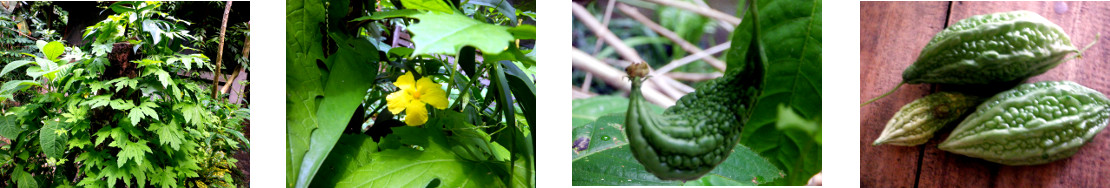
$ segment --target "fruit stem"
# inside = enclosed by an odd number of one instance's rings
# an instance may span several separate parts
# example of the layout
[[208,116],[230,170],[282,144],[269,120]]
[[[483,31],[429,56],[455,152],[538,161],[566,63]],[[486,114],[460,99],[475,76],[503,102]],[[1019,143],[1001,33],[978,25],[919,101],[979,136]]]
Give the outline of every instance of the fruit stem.
[[901,86],[905,84],[905,82],[901,82],[892,90],[880,96],[867,101],[866,102],[861,104],[860,106],[862,107],[877,100],[886,96],[894,92],[900,88]]
[[1099,38],[1101,38],[1101,34],[1099,33],[1100,34],[1096,34],[1096,39],[1090,43],[1082,49],[1077,52],[1078,54],[1062,62],[1064,62],[1069,61],[1078,57],[1078,58],[1082,58],[1082,54],[1088,49],[1096,44]]

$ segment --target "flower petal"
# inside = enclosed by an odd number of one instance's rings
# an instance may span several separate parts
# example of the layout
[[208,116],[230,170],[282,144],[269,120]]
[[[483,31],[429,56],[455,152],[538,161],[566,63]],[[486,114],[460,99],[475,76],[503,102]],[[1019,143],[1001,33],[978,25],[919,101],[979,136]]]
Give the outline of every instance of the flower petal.
[[421,78],[417,83],[417,89],[419,93],[421,93],[419,100],[433,106],[437,109],[445,109],[448,105],[448,100],[445,92],[441,87],[441,85],[433,82],[427,78]]
[[400,114],[402,110],[405,110],[406,106],[412,101],[412,97],[407,92],[403,91],[398,91],[390,94],[386,96],[388,110],[392,113],[396,115],[396,114]]
[[412,102],[407,105],[405,123],[410,126],[417,126],[422,125],[426,123],[428,119],[428,113],[424,103],[417,100],[412,100]]
[[410,91],[414,89],[415,85],[415,81],[413,76],[411,72],[406,72],[405,74],[399,77],[398,78],[394,84],[396,87],[400,88],[401,91]]

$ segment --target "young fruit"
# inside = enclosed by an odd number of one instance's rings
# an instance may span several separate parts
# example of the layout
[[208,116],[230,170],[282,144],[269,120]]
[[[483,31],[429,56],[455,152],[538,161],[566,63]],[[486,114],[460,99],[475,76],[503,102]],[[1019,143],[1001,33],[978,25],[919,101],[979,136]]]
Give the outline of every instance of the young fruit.
[[947,139],[939,145],[940,149],[951,152],[1007,165],[1029,165],[1042,164],[1069,157],[1099,132],[1105,128],[1110,117],[1110,101],[1102,93],[1069,81],[1048,81],[1021,85],[1013,89],[995,95],[979,106],[976,110],[957,126]]
[[981,100],[979,97],[951,92],[939,92],[916,100],[904,106],[893,116],[884,129],[879,138],[874,141],[873,145],[887,144],[903,146],[914,146],[922,144],[928,141],[934,134],[938,130],[950,123],[957,121],[963,116],[968,114],[978,105]]

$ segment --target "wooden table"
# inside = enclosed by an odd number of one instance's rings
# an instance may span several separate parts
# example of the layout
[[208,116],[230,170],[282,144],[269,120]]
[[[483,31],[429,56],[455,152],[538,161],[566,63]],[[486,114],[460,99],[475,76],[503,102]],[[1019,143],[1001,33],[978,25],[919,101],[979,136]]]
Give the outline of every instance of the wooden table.
[[[1103,34],[1099,43],[1086,52],[1084,58],[1066,62],[1043,74],[1026,81],[1069,80],[1110,95],[1110,58],[1110,2],[861,2],[860,51],[860,103],[887,92],[900,82],[902,71],[914,61],[926,43],[937,33],[957,21],[976,15],[1017,10],[1026,10],[1036,12],[1059,25],[1069,34],[1075,47],[1082,48],[1095,39],[1098,33]],[[1110,187],[1110,131],[1102,131],[1072,157],[1046,164],[1031,166],[1006,166],[937,149],[937,144],[946,138],[955,125],[950,125],[937,133],[935,137],[925,144],[914,147],[870,145],[880,135],[886,123],[901,106],[946,87],[929,84],[904,85],[900,90],[861,109],[860,167],[861,187]]]

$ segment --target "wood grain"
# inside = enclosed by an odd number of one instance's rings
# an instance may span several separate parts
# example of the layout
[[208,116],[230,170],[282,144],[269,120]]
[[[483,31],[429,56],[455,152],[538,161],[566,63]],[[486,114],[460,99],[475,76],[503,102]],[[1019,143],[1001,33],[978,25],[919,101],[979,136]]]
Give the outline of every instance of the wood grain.
[[[861,96],[860,101],[865,101],[888,91],[901,81],[901,70],[910,65],[921,50],[918,46],[905,44],[926,44],[933,34],[943,30],[946,16],[937,12],[946,13],[949,2],[861,2],[861,50]],[[880,135],[887,121],[895,112],[881,109],[896,109],[908,102],[923,96],[933,90],[930,85],[907,85],[884,99],[875,102],[861,109],[861,187],[913,187],[920,155],[920,147],[896,147],[886,146],[872,147],[871,143]]]
[[[1104,93],[1110,93],[1110,58],[1107,54],[1110,47],[1110,2],[861,2],[861,89],[860,103],[888,91],[901,81],[901,71],[913,62],[927,41],[946,26],[971,16],[1005,11],[1024,10],[1036,12],[1059,25],[1069,34],[1074,45],[1081,48],[1095,40],[1097,34],[1104,34],[1099,43],[1084,53],[1084,57],[1066,62],[1043,74],[1024,82],[1070,80]],[[954,124],[943,129],[931,140],[919,147],[871,146],[895,111],[911,101],[939,90],[945,90],[962,86],[937,86],[930,84],[905,85],[900,90],[861,109],[861,186],[866,187],[1104,187],[1110,184],[1110,132],[1104,130],[1072,157],[1046,164],[1030,166],[1006,166],[939,150],[936,145],[947,137]]]

